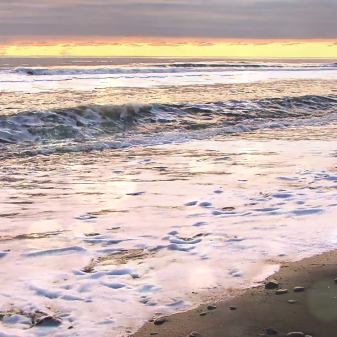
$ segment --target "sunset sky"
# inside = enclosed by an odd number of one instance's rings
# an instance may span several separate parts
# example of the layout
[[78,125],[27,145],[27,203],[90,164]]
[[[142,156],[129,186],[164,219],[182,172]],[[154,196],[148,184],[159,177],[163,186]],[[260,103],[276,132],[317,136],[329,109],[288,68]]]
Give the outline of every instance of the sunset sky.
[[276,57],[337,57],[337,0],[242,0],[238,1],[220,0],[12,0],[0,0],[0,55],[37,56],[181,56]]

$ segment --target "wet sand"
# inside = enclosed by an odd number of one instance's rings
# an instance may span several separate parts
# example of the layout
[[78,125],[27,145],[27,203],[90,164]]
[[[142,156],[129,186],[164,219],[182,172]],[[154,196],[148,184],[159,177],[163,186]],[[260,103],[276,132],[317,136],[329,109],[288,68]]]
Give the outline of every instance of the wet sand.
[[[132,337],[144,337],[148,336],[169,337],[201,336],[206,337],[252,337],[273,335],[278,336],[305,337],[335,337],[337,333],[337,285],[335,280],[337,276],[337,250],[313,257],[283,265],[278,272],[268,279],[261,286],[247,290],[236,298],[224,302],[204,304],[193,310],[173,315],[165,318],[163,324],[161,320],[148,323]],[[272,289],[266,289],[266,283],[272,279],[279,283],[278,288]],[[283,289],[289,290],[283,294]]]

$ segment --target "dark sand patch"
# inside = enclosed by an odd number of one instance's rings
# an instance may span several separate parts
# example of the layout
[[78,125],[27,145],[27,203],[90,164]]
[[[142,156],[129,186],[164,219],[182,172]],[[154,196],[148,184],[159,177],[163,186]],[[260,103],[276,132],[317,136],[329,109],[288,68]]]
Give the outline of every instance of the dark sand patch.
[[91,260],[89,264],[82,269],[85,272],[89,273],[94,272],[95,268],[98,266],[114,265],[118,265],[125,264],[132,260],[137,260],[145,258],[145,257],[150,255],[153,254],[143,249],[129,249],[131,250],[127,250],[103,256],[98,257]]
[[[192,332],[198,332],[201,337],[259,337],[272,335],[279,336],[286,336],[292,332],[303,332],[297,336],[328,337],[337,337],[337,285],[335,280],[337,276],[337,250],[296,262],[283,265],[280,270],[269,279],[277,281],[277,286],[273,289],[266,289],[265,285],[247,290],[241,295],[228,301],[216,303],[216,309],[209,310],[207,305],[202,305],[198,308],[190,311],[169,316],[162,325],[155,325],[150,322],[141,328],[133,337],[143,337],[155,335],[159,337],[185,337],[190,336]],[[277,289],[289,289],[285,294],[276,295]]]
[[108,215],[112,213],[127,213],[130,211],[126,210],[122,210],[110,209],[105,209],[101,210],[88,213],[86,214],[94,216],[99,216]]
[[41,239],[48,238],[50,237],[59,235],[65,231],[52,231],[50,232],[36,233],[18,234],[20,235],[10,236],[0,236],[0,242],[4,241],[21,240]]

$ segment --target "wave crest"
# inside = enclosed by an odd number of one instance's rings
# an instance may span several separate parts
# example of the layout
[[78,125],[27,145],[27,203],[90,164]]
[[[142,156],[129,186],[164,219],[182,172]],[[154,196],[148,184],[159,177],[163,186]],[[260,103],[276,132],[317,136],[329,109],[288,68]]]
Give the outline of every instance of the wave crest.
[[310,64],[262,63],[236,62],[221,62],[217,63],[213,62],[204,63],[200,62],[177,62],[173,63],[154,64],[146,66],[142,65],[138,65],[131,67],[102,66],[98,67],[83,66],[79,67],[40,67],[19,67],[14,69],[15,74],[16,73],[33,76],[39,76],[70,75],[124,75],[131,74],[168,73],[199,72],[197,71],[208,72],[231,70],[254,70],[258,69],[277,70],[293,70],[324,69],[334,69],[337,67],[336,63],[328,64]]
[[0,143],[11,143],[18,144],[26,142],[32,143],[51,142],[69,140],[76,140],[80,141],[96,139],[103,136],[142,134],[153,135],[163,131],[187,131],[204,129],[214,127],[240,126],[243,131],[253,123],[270,123],[280,120],[296,120],[306,118],[322,117],[337,112],[337,96],[299,96],[267,99],[217,102],[198,104],[187,103],[181,104],[163,104],[141,105],[136,104],[118,105],[88,105],[71,108],[46,111],[26,111],[14,115],[0,116]]

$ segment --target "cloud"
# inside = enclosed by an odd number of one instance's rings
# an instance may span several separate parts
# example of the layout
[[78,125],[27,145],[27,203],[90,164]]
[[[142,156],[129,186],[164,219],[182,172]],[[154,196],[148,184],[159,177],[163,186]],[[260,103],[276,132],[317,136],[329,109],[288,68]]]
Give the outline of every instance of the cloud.
[[243,0],[239,1],[219,0],[43,0],[0,0],[0,34],[3,38],[17,36],[33,37],[43,35],[51,37],[59,36],[68,37],[76,36],[129,37],[185,38],[183,37],[206,39],[212,38],[257,39],[335,39],[337,35],[337,21],[335,17],[337,12],[337,0]]
[[293,46],[301,44],[297,42],[286,42],[288,43],[284,43],[281,45],[288,46]]

